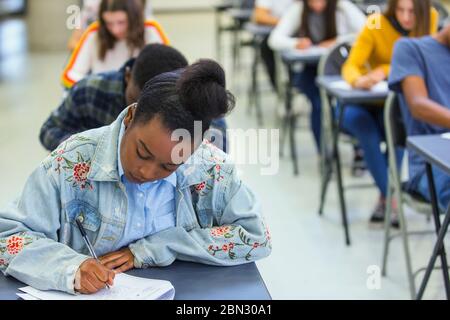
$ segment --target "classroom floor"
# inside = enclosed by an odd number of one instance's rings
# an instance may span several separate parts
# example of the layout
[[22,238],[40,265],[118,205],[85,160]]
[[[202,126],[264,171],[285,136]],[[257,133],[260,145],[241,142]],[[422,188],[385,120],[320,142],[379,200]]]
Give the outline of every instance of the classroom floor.
[[[258,165],[240,166],[243,179],[258,194],[273,240],[273,251],[270,257],[257,263],[273,299],[409,299],[409,292],[401,242],[397,239],[392,244],[387,277],[381,279],[379,288],[368,287],[368,267],[381,265],[383,231],[369,226],[368,219],[377,199],[375,188],[363,189],[353,189],[346,194],[349,216],[352,247],[345,247],[334,180],[331,186],[323,218],[317,215],[320,183],[317,158],[307,119],[305,115],[301,118],[298,140],[300,175],[294,178],[289,157],[281,158],[278,174],[271,176],[262,176]],[[26,25],[20,20],[0,22],[0,151],[0,207],[18,195],[27,177],[46,154],[38,139],[40,126],[51,111],[58,106],[62,92],[59,83],[59,76],[68,55],[65,51],[49,53],[28,53],[26,47]],[[215,57],[214,36],[214,16],[211,12],[199,13],[167,14],[156,16],[167,31],[173,45],[186,54],[190,61],[203,57]],[[241,65],[234,72],[231,67],[230,37],[225,35],[223,45],[224,57],[222,61],[227,71],[228,84],[237,97],[237,108],[228,118],[229,127],[242,129],[257,128],[255,115],[247,113],[247,92],[250,70],[251,52],[248,48],[241,51]],[[270,92],[266,76],[261,75],[262,96],[265,128],[280,128],[277,116],[277,98]],[[424,267],[428,260],[435,240],[435,236],[415,236],[410,241],[414,268]],[[441,272],[434,271],[424,298],[431,299],[445,299]],[[343,143],[344,179],[346,184],[371,182],[370,176],[351,178],[349,168],[351,157],[350,149]],[[407,211],[410,229],[433,229],[433,223],[427,223],[425,217]],[[298,96],[295,100],[305,114],[309,107]],[[423,274],[417,278],[417,287]]]

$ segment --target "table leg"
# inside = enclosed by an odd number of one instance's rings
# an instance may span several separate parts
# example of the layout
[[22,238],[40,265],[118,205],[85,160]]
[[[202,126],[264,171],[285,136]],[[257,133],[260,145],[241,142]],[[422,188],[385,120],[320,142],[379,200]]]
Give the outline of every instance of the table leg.
[[221,35],[221,14],[220,10],[216,9],[215,14],[215,21],[216,41],[216,57],[219,62],[221,59]]
[[285,115],[288,133],[289,134],[291,155],[292,160],[294,169],[294,175],[297,176],[299,172],[297,157],[297,148],[295,136],[296,125],[295,116],[292,110],[292,96],[293,78],[293,74],[292,65],[288,63],[288,73],[289,81],[288,85],[286,89],[286,105],[285,103],[286,111],[286,115]]
[[432,167],[430,163],[426,163],[426,171],[430,193],[433,214],[435,223],[435,227],[438,238],[428,265],[417,296],[417,300],[422,299],[425,290],[437,259],[438,255],[440,256],[446,294],[448,300],[450,300],[450,284],[448,268],[444,240],[450,221],[450,205],[447,212],[443,223],[441,227],[438,204],[433,174],[432,173]]
[[261,107],[260,102],[259,96],[258,77],[258,67],[260,59],[260,41],[259,37],[255,35],[253,41],[254,58],[252,63],[251,78],[251,85],[249,91],[249,101],[248,108],[249,114],[253,105],[255,107],[258,124],[260,127],[263,124]]

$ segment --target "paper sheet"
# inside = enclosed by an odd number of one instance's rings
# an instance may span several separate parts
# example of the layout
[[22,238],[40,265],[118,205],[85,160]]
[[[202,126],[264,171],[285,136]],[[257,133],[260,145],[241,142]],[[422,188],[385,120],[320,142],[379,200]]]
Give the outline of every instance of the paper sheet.
[[301,56],[307,57],[311,56],[311,57],[315,56],[319,56],[323,55],[328,52],[329,49],[323,47],[315,46],[309,47],[311,48],[301,50],[297,49],[290,50],[286,51],[286,55],[291,56],[298,56],[303,57]]
[[[342,90],[353,90],[352,86],[349,84],[344,80],[339,80],[331,83],[330,86],[332,88]],[[384,92],[388,92],[388,90],[389,90],[387,81],[381,81],[371,88],[369,91],[374,92],[380,92],[380,93]]]
[[136,277],[121,273],[116,275],[113,286],[109,289],[103,289],[94,294],[88,295],[81,294],[73,295],[58,291],[42,291],[29,286],[18,289],[31,296],[41,300],[169,300],[173,299],[175,295],[175,291],[171,283],[167,281],[142,278]]
[[17,293],[15,294],[24,300],[39,300],[39,299],[31,295],[24,293]]

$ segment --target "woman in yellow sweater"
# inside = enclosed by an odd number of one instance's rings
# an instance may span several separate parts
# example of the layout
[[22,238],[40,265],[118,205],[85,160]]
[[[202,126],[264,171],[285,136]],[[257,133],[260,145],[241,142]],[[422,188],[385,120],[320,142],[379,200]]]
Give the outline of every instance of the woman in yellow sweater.
[[[368,18],[366,25],[360,34],[352,49],[349,57],[342,69],[342,77],[355,88],[362,89],[368,89],[380,82],[387,79],[390,71],[390,64],[395,42],[402,37],[417,37],[437,32],[438,14],[431,6],[430,0],[389,0],[387,10],[382,14],[374,14]],[[386,205],[387,183],[387,159],[380,149],[380,144],[384,139],[383,110],[381,106],[359,106],[351,105],[345,107],[342,129],[357,138],[364,152],[364,158],[380,192],[380,197],[377,205],[371,217],[370,221],[374,223],[380,223],[384,221],[384,217]],[[393,220],[392,225],[398,227],[398,222]]]

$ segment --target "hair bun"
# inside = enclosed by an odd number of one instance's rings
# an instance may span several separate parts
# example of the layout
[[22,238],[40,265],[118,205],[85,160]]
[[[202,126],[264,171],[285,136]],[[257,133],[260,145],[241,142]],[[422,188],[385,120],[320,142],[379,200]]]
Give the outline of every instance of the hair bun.
[[193,115],[195,119],[203,119],[209,121],[224,115],[230,111],[234,105],[234,97],[226,89],[225,73],[221,66],[215,61],[207,59],[203,59],[185,68],[177,82],[177,89],[182,105]]

